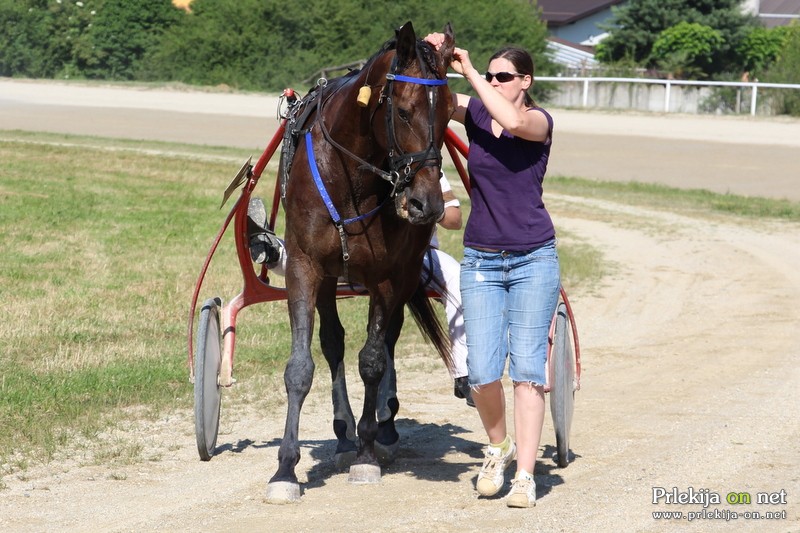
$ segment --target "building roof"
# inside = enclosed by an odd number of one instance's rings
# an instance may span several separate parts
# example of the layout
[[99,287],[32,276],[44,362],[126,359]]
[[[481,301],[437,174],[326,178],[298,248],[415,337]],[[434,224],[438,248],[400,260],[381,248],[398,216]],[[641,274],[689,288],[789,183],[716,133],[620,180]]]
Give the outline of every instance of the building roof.
[[760,0],[759,5],[759,12],[762,14],[779,14],[784,15],[789,14],[800,15],[800,0]]
[[538,0],[537,3],[542,10],[542,17],[549,27],[557,27],[567,25],[623,2],[625,0]]
[[599,63],[595,60],[593,51],[591,47],[581,45],[552,36],[549,36],[547,46],[548,52],[554,62],[563,66],[574,69],[583,69],[596,67]]

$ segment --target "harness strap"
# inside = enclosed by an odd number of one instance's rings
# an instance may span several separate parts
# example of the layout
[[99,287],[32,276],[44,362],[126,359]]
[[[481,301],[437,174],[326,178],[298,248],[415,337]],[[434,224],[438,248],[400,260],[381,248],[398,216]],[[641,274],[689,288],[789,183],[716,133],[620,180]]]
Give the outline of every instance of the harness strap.
[[381,178],[391,183],[394,181],[394,175],[383,170],[371,164],[348,150],[333,139],[325,123],[323,115],[323,108],[324,100],[322,97],[322,92],[324,85],[319,85],[320,96],[318,106],[319,108],[316,117],[316,119],[320,126],[320,129],[326,141],[340,151],[347,154],[361,164],[360,168],[369,170],[377,175]]
[[409,82],[421,85],[432,86],[438,86],[447,85],[448,81],[447,79],[430,79],[413,77],[402,75],[388,73],[390,74],[386,74],[386,79],[391,80],[403,82]]
[[342,255],[344,263],[344,275],[345,279],[349,279],[347,273],[347,263],[350,257],[345,234],[344,225],[359,221],[370,217],[379,211],[388,201],[389,197],[367,213],[348,219],[342,220],[331,199],[322,180],[318,167],[314,153],[311,132],[307,131],[305,135],[307,157],[314,182],[337,230],[340,238],[342,250]]
[[285,200],[290,171],[292,166],[299,137],[311,128],[298,129],[298,126],[303,126],[306,122],[311,113],[317,109],[319,102],[317,90],[313,90],[303,98],[289,103],[286,116],[288,123],[284,133],[281,157],[282,162],[281,185],[281,198]]
[[[386,128],[389,145],[389,156],[392,173],[397,176],[393,186],[392,196],[396,195],[409,184],[418,171],[428,166],[441,165],[441,153],[434,144],[434,137],[433,124],[435,119],[436,91],[435,87],[447,85],[447,79],[434,79],[413,77],[393,73],[397,67],[397,56],[392,61],[390,72],[385,75],[387,81],[381,99],[387,100],[388,110],[386,117]],[[403,152],[396,140],[392,96],[394,82],[405,82],[425,86],[427,94],[429,111],[428,132],[429,145],[424,151],[410,153]],[[428,75],[428,70],[418,48],[417,53],[423,75]],[[416,162],[416,168],[412,167]]]
[[313,150],[311,133],[310,131],[305,134],[307,157],[314,181],[315,184],[329,213],[335,224],[340,225],[341,223],[341,218],[332,201],[321,179]]
[[334,223],[338,226],[342,226],[368,218],[378,212],[385,204],[388,201],[389,197],[367,213],[347,219],[342,220],[329,195],[322,180],[317,164],[313,149],[311,132],[309,130],[305,135],[307,156],[314,181],[326,207]]

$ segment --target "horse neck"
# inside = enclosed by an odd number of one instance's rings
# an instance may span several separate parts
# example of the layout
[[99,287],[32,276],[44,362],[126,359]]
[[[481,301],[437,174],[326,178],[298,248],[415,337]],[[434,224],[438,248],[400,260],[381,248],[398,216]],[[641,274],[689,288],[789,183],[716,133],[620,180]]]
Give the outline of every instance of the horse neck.
[[[379,93],[383,92],[391,58],[385,54],[368,63],[360,72],[342,80],[333,87],[333,94],[326,96],[322,105],[321,116],[327,130],[335,142],[365,161],[382,169],[387,156],[387,150],[377,142],[373,132],[376,128],[385,128],[385,119],[375,117],[378,110],[375,103]],[[352,158],[344,156],[341,161],[350,173],[361,173],[362,183],[367,189],[369,183],[373,181],[376,185],[385,184],[384,180],[369,171],[357,171],[360,163]],[[359,91],[366,86],[370,87],[372,95],[369,103],[365,108],[358,104]]]

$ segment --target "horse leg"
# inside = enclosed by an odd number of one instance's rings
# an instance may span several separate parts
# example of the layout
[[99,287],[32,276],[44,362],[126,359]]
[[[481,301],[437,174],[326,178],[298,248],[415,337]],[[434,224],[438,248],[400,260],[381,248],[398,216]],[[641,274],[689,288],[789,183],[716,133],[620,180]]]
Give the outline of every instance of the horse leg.
[[395,458],[399,448],[400,436],[395,427],[395,418],[399,410],[399,402],[397,398],[397,390],[395,360],[395,346],[401,332],[404,321],[403,308],[401,307],[393,315],[386,332],[387,368],[379,386],[377,404],[378,431],[375,442],[375,452],[380,465],[386,465],[392,462]]
[[291,268],[287,274],[287,281],[293,276],[291,287],[298,289],[288,291],[288,303],[292,336],[291,354],[284,373],[284,379],[287,395],[287,414],[283,438],[278,453],[279,468],[269,481],[267,488],[266,502],[278,504],[297,502],[300,498],[300,487],[294,470],[300,458],[299,440],[298,440],[300,412],[304,401],[311,387],[314,369],[310,346],[313,334],[314,316],[314,303],[318,285],[306,279],[301,279]]
[[345,332],[340,321],[336,305],[336,279],[331,277],[324,280],[317,301],[317,308],[320,320],[319,338],[322,351],[330,368],[332,385],[331,391],[334,417],[333,424],[333,429],[338,442],[334,458],[338,469],[348,468],[352,463],[357,453],[355,419],[349,401],[347,389],[344,361],[344,346]]
[[372,293],[370,300],[370,308],[366,343],[359,353],[359,371],[364,387],[364,400],[362,413],[358,425],[359,447],[357,456],[350,470],[348,481],[352,483],[379,483],[381,476],[381,470],[376,457],[374,445],[378,429],[376,414],[378,389],[387,367],[388,353],[386,341],[387,320],[392,311],[387,312],[385,300],[382,296]]

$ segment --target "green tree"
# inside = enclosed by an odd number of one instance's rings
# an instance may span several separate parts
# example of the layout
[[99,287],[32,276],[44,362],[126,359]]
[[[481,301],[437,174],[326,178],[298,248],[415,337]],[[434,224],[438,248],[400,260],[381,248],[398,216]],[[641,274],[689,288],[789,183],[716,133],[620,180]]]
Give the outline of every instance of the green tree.
[[[297,3],[286,3],[284,11],[274,0],[195,0],[192,4],[192,11],[177,24],[168,29],[163,36],[158,47],[152,48],[143,63],[141,72],[144,79],[181,81],[192,84],[210,85],[225,84],[237,87],[251,89],[261,80],[277,71],[277,65],[285,60],[285,55],[292,45],[291,41],[283,41],[281,33],[276,32],[275,23],[287,12],[296,9]],[[297,31],[290,26],[288,31]]]
[[[787,27],[784,34],[785,38],[781,50],[772,66],[768,71],[764,81],[776,83],[800,84],[800,24],[794,22],[791,26]],[[794,89],[779,89],[774,100],[775,112],[789,114],[795,116],[800,116],[800,90]]]
[[366,59],[376,52],[382,43],[393,36],[393,30],[411,19],[420,38],[431,31],[441,31],[447,21],[453,24],[457,41],[467,46],[477,66],[488,60],[489,54],[501,45],[513,43],[524,47],[532,53],[540,72],[547,72],[550,64],[546,56],[546,27],[539,17],[537,7],[526,0],[499,0],[493,4],[479,3],[470,9],[462,9],[459,0],[423,1],[308,0],[302,3],[282,2],[275,0],[194,0],[191,14],[166,31],[159,47],[153,48],[144,63],[143,76],[149,79],[172,79],[194,84],[226,84],[243,89],[262,90],[279,90],[290,85],[300,90],[311,83],[320,69]]
[[491,53],[502,45],[515,44],[531,51],[539,74],[552,72],[546,53],[546,30],[535,3],[528,0],[498,0],[492,3],[478,2],[464,10],[461,0],[408,0],[400,2],[387,0],[307,0],[303,2],[280,2],[276,0],[193,0],[190,13],[174,8],[169,0],[0,0],[0,25],[4,38],[0,43],[0,74],[8,76],[49,77],[80,77],[100,79],[174,81],[206,85],[225,84],[239,89],[278,90],[291,85],[301,90],[313,82],[320,69],[367,59],[393,34],[393,29],[412,20],[419,36],[442,29],[447,22],[452,22],[458,43],[468,48],[475,65],[484,65]]
[[772,64],[782,50],[789,36],[789,27],[780,26],[770,29],[762,27],[753,28],[745,37],[740,44],[737,50],[743,61],[744,70],[749,71],[751,75],[758,76]]
[[174,7],[169,0],[138,0],[134,2],[126,0],[0,0],[0,27],[7,39],[0,40],[0,75],[53,78],[83,77],[114,79],[133,79],[137,63],[147,50],[157,45],[164,27],[177,23],[183,12]]
[[80,69],[79,65],[91,48],[87,41],[86,32],[91,25],[92,11],[86,4],[93,4],[92,0],[88,0],[84,2],[36,0],[1,0],[0,5],[0,25],[4,38],[0,40],[0,73],[7,76],[52,77],[63,77],[77,74]]
[[689,23],[685,21],[663,31],[656,40],[652,48],[650,60],[662,69],[666,69],[678,78],[703,78],[712,65],[714,53],[723,43],[723,39],[720,33],[712,28],[696,23]]
[[652,48],[662,32],[683,22],[699,24],[716,30],[724,40],[713,51],[711,63],[706,74],[712,77],[727,72],[741,72],[743,61],[736,51],[749,31],[758,25],[756,17],[742,12],[739,0],[630,0],[620,7],[613,9],[613,18],[606,28],[611,34],[597,47],[597,57],[601,62],[611,63],[623,60],[629,60],[646,67],[656,67],[656,59],[652,54]]
[[149,51],[159,45],[160,38],[165,29],[178,23],[184,12],[172,5],[171,0],[103,0],[98,7],[88,34],[88,40],[91,44],[91,53],[87,53],[81,69],[88,77],[121,80],[129,80],[134,79],[141,58]]
[[32,72],[42,76],[47,76],[51,73],[45,72],[42,55],[40,51],[41,45],[47,38],[47,29],[44,22],[47,14],[45,7],[46,2],[23,2],[16,0],[0,0],[0,33],[3,37],[0,41],[0,76],[8,77]]

